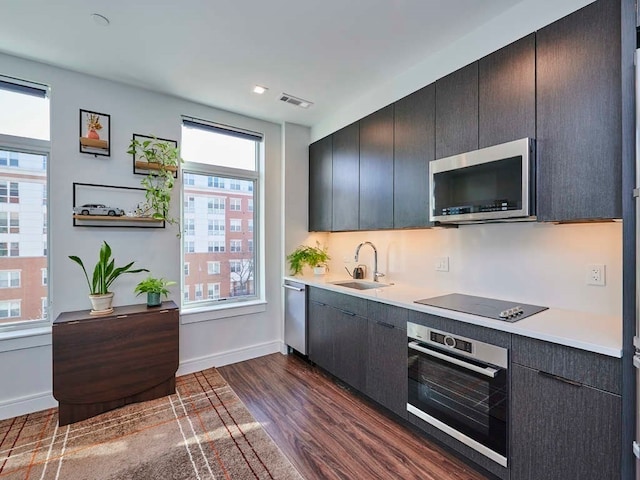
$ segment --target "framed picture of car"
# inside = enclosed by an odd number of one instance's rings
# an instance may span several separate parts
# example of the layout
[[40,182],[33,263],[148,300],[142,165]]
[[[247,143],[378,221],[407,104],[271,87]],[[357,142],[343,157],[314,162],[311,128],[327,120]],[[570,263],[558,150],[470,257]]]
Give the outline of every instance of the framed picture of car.
[[93,154],[95,156],[110,156],[110,115],[86,110],[80,109],[80,113],[79,126],[80,130],[79,147],[81,153]]
[[145,188],[83,183],[73,183],[73,197],[72,218],[74,227],[116,227],[127,228],[131,227],[144,228],[165,228],[165,221],[154,219],[145,207]]

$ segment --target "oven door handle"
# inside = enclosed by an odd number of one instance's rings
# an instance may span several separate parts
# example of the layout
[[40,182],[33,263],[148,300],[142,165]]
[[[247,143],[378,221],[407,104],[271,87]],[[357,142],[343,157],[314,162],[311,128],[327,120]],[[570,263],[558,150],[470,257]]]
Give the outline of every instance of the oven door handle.
[[456,365],[494,379],[497,375],[499,370],[489,367],[482,367],[472,364],[451,356],[420,346],[419,342],[411,342],[407,345],[412,349],[439,359]]

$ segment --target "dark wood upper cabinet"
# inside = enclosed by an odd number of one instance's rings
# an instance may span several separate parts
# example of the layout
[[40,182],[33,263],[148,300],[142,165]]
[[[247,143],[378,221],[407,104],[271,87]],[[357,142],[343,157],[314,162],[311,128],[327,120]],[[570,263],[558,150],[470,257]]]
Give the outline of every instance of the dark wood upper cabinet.
[[435,154],[436,158],[441,158],[478,149],[478,62],[474,62],[436,81],[436,150]]
[[411,228],[432,226],[429,219],[428,163],[435,158],[435,84],[431,84],[412,94],[396,102],[394,108],[394,169],[393,173],[394,187],[394,198],[393,202],[394,214],[394,228]]
[[535,34],[531,34],[483,58],[478,62],[479,118],[479,149],[527,137],[535,139],[535,106],[535,80],[536,76],[535,41]]
[[566,221],[617,218],[621,218],[622,116],[621,73],[621,23],[620,2],[599,0],[537,31],[537,66],[537,215],[539,221]]
[[332,136],[328,136],[309,145],[309,219],[308,227],[309,231],[331,231],[332,225]]
[[360,207],[359,230],[373,230],[393,228],[393,177],[394,173],[393,158],[394,113],[393,104],[367,116],[360,121],[360,184],[359,189],[360,199],[359,203]]
[[339,130],[333,134],[333,218],[332,231],[344,231],[357,230],[359,225],[359,123],[357,122]]

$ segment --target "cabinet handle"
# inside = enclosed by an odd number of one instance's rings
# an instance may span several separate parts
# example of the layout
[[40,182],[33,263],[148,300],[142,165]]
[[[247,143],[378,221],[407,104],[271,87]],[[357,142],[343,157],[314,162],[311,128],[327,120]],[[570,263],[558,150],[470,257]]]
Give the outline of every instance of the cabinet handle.
[[341,312],[347,315],[352,316],[356,316],[356,314],[352,312],[340,309],[339,309]]
[[119,315],[117,316],[115,317],[117,318],[127,318],[128,315]]
[[579,382],[575,381],[556,375],[546,372],[542,371],[538,371],[538,374],[544,377],[559,381],[579,388],[583,386],[583,384]]
[[379,321],[376,322],[376,323],[381,326],[386,328],[393,329],[395,328],[395,326],[391,324],[385,322]]
[[304,292],[305,290],[305,288],[301,288],[292,286],[287,284],[283,284],[283,287],[286,289],[288,289],[300,292]]

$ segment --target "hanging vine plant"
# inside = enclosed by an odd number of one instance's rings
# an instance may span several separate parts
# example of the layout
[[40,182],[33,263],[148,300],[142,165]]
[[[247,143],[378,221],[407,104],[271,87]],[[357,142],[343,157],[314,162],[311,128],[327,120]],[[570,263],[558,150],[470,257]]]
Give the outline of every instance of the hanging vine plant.
[[139,159],[155,166],[141,181],[141,185],[145,188],[145,203],[141,208],[143,215],[147,215],[155,219],[164,221],[171,224],[177,224],[178,220],[170,215],[170,209],[171,193],[175,183],[174,172],[182,161],[179,154],[179,149],[174,144],[150,135],[147,140],[140,141],[134,136],[129,146],[128,153]]

